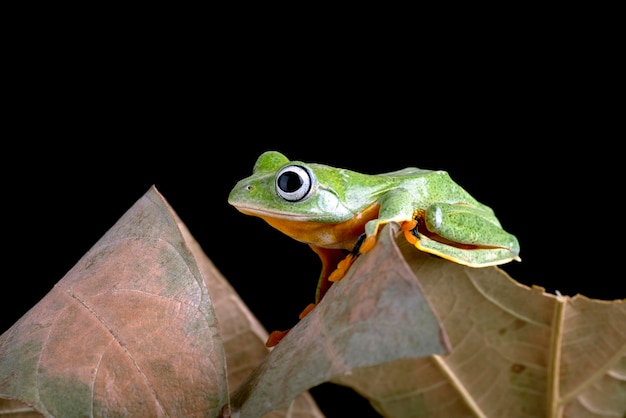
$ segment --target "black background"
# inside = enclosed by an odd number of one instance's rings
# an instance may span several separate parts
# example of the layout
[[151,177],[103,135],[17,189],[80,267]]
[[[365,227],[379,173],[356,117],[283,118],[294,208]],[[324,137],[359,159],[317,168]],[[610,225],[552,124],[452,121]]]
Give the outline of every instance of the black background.
[[[320,262],[307,246],[285,237],[258,219],[241,214],[227,204],[227,194],[238,180],[249,175],[257,156],[265,150],[280,150],[290,158],[376,173],[412,166],[446,170],[476,198],[492,207],[506,229],[520,238],[522,262],[506,264],[503,269],[522,284],[544,286],[547,291],[605,299],[626,298],[621,270],[622,202],[621,146],[624,137],[623,117],[610,100],[623,96],[613,55],[578,37],[562,39],[549,33],[541,40],[511,33],[499,38],[479,31],[470,36],[394,42],[374,36],[357,40],[342,36],[339,42],[305,36],[292,43],[284,33],[224,38],[200,26],[178,24],[175,28],[157,26],[119,36],[119,29],[56,31],[27,40],[28,48],[16,48],[8,69],[3,153],[4,275],[0,333],[9,327],[41,299],[100,237],[154,184],[173,207],[210,258],[268,330],[289,328],[313,296]],[[347,406],[365,416],[371,411],[366,401],[344,388],[325,384],[311,391],[329,418]]]

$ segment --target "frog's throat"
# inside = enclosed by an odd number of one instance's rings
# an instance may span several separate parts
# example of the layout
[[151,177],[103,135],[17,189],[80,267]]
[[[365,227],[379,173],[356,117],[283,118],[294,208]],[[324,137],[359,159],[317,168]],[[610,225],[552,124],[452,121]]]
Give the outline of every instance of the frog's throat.
[[346,221],[335,223],[331,223],[297,220],[274,217],[269,215],[254,213],[250,214],[261,218],[273,227],[292,238],[301,242],[324,248],[352,250],[358,238],[364,231],[365,224],[370,220],[377,218],[380,204],[374,203]]

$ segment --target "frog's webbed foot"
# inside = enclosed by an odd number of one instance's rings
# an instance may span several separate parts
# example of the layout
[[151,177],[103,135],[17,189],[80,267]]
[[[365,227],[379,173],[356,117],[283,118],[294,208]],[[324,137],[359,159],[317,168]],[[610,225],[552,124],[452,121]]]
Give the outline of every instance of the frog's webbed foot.
[[419,236],[417,231],[418,221],[415,219],[403,222],[401,225],[401,230],[403,233],[405,238],[410,244],[415,246],[417,244],[418,236]]
[[329,282],[333,283],[342,279],[345,275],[350,267],[354,262],[359,254],[350,253],[342,260],[337,264],[337,268],[332,272],[328,278]]
[[376,242],[376,236],[367,237],[365,233],[362,233],[359,237],[352,251],[342,260],[337,264],[337,268],[332,272],[328,278],[328,282],[335,282],[341,280],[345,275],[353,263],[355,262],[359,255],[368,251],[373,247]]
[[371,229],[375,231],[369,235],[366,232],[360,235],[353,249],[344,260],[339,263],[336,270],[330,275],[328,280],[332,282],[340,280],[345,274],[349,268],[354,262],[359,255],[369,252],[375,245],[377,241],[377,230],[383,225],[390,222],[395,221],[401,224],[406,237],[415,246],[416,239],[412,231],[417,226],[417,220],[404,221],[392,219],[384,221],[377,220],[371,225],[375,225],[375,229]]
[[357,244],[358,246],[360,242],[360,246],[357,248],[355,245],[355,250],[353,250],[353,254],[356,250],[359,254],[369,252],[374,246],[375,245],[377,240],[377,236],[375,235],[368,236],[366,237],[364,233],[360,238],[358,243]]

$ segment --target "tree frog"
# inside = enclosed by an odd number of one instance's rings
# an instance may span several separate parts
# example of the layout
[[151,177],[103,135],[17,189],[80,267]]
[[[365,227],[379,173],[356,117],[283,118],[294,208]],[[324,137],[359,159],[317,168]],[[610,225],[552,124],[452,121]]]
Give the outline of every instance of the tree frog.
[[[315,301],[301,314],[301,318],[318,303],[332,283],[343,276],[356,257],[372,248],[376,241],[376,235],[384,224],[394,221],[400,225],[407,240],[418,249],[460,264],[476,268],[503,264],[513,260],[520,261],[518,239],[503,229],[491,208],[479,202],[453,180],[446,171],[408,168],[392,172],[371,175],[321,164],[290,160],[279,151],[267,151],[258,157],[251,176],[240,180],[229,194],[228,202],[242,213],[259,217],[275,228],[298,241],[308,244],[322,260],[322,270],[318,282]],[[278,331],[269,336],[267,346],[275,345],[287,332]]]

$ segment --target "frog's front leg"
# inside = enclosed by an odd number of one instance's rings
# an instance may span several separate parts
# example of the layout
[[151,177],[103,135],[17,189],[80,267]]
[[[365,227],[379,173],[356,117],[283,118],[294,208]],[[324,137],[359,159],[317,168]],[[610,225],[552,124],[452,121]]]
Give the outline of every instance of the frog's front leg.
[[361,253],[367,252],[375,245],[378,231],[385,224],[394,221],[401,224],[407,221],[412,221],[414,209],[411,200],[411,196],[406,189],[398,188],[386,193],[378,199],[379,208],[378,217],[365,223],[365,232],[361,235],[352,251],[338,264],[336,270],[327,278],[331,283],[342,279],[350,267]]
[[411,195],[406,189],[398,188],[389,191],[382,196],[379,200],[380,206],[378,217],[366,223],[365,228],[365,237],[358,249],[358,253],[364,253],[370,250],[376,242],[377,233],[382,226],[390,222],[396,222],[401,225],[405,222],[413,220],[415,210],[413,200]]
[[460,203],[435,203],[417,215],[417,225],[410,231],[404,231],[410,242],[410,233],[415,237],[412,241],[418,249],[437,255],[454,262],[472,267],[482,267],[501,264],[514,260],[519,260],[519,244],[516,237],[505,231],[492,213],[480,207],[472,206]]

